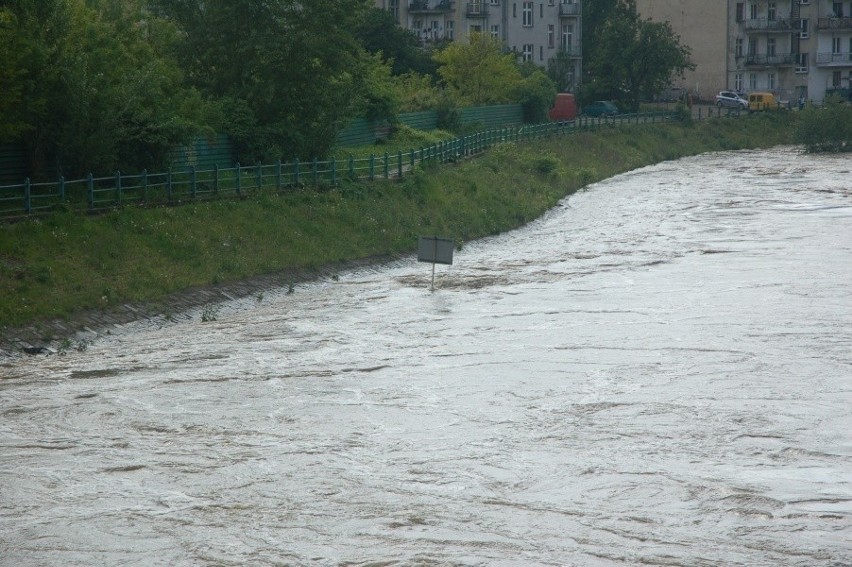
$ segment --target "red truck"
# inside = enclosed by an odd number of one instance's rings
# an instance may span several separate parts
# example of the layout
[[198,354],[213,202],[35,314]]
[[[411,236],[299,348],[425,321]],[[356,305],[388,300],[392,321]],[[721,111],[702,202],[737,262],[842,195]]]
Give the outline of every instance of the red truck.
[[563,121],[574,120],[577,115],[577,108],[575,96],[571,93],[557,93],[553,106],[549,111],[548,115],[551,121]]

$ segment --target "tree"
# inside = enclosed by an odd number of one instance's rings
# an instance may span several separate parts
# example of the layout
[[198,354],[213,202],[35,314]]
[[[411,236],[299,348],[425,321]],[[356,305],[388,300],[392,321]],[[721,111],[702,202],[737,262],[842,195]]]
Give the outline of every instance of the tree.
[[514,92],[515,99],[522,105],[525,123],[540,123],[548,120],[548,111],[553,104],[557,90],[553,82],[541,68],[533,63],[529,62],[521,64],[519,69],[523,77]]
[[188,80],[208,98],[230,100],[251,113],[237,131],[228,131],[236,145],[240,161],[269,161],[286,157],[310,158],[325,155],[333,144],[337,132],[362,106],[374,61],[367,57],[354,31],[371,3],[367,0],[272,0],[261,2],[254,0],[152,0],[159,14],[174,22],[185,36],[177,49]]
[[433,61],[429,52],[420,47],[418,39],[415,33],[398,25],[394,17],[389,11],[376,8],[372,8],[366,11],[356,28],[356,34],[366,51],[373,54],[380,53],[385,61],[390,61],[392,65],[392,75],[397,76],[407,74],[412,72],[436,78],[437,64]]
[[852,152],[852,107],[845,103],[840,96],[828,96],[822,109],[810,105],[798,114],[794,136],[796,142],[805,146],[806,150],[811,153],[817,153],[824,152],[829,153]]
[[547,61],[547,75],[554,84],[559,92],[570,92],[574,90],[576,86],[577,79],[574,75],[575,64],[570,54],[565,49],[560,49],[554,57]]
[[0,81],[11,78],[12,88],[2,90],[0,107],[14,109],[14,120],[0,119],[4,140],[13,141],[18,136],[25,143],[34,177],[77,176],[90,171],[100,172],[163,165],[170,147],[187,139],[197,128],[193,118],[199,114],[200,99],[183,86],[177,66],[157,50],[157,42],[150,32],[155,23],[146,17],[140,0],[126,0],[120,4],[93,0],[21,0],[2,10],[2,21],[13,25],[0,25],[3,49],[10,51],[0,64]]
[[447,88],[459,104],[481,105],[514,102],[512,94],[522,79],[517,63],[515,54],[503,53],[501,41],[488,35],[474,33],[470,35],[468,42],[454,42],[433,56],[440,65],[438,72]]
[[615,11],[602,27],[594,55],[588,67],[590,79],[583,87],[584,98],[608,98],[619,101],[626,109],[638,111],[640,101],[668,87],[675,76],[683,77],[684,70],[696,68],[690,60],[690,49],[681,43],[668,22],[656,22],[641,19],[637,13],[634,0],[619,0]]

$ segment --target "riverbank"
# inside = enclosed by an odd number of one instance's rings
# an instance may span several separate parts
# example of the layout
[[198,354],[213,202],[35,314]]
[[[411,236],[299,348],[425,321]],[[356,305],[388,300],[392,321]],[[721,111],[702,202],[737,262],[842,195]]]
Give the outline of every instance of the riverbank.
[[649,164],[710,151],[765,147],[791,143],[792,121],[787,115],[760,115],[690,123],[635,126],[499,146],[474,160],[418,169],[401,180],[366,183],[345,182],[333,188],[307,188],[281,193],[267,192],[236,200],[213,201],[150,209],[130,207],[92,218],[67,212],[0,227],[0,349],[8,354],[27,348],[35,352],[79,348],[111,326],[142,318],[166,320],[193,307],[212,306],[225,299],[253,296],[276,286],[294,290],[297,283],[319,277],[330,277],[351,265],[384,261],[413,252],[419,234],[437,234],[454,239],[458,244],[518,227],[541,215],[564,197],[593,182]]

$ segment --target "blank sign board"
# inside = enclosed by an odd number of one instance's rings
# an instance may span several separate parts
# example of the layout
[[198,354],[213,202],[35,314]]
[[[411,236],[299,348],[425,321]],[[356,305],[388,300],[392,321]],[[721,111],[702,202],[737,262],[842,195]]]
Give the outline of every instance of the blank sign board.
[[420,236],[418,244],[418,261],[445,264],[453,264],[453,254],[454,244],[452,240],[444,238]]

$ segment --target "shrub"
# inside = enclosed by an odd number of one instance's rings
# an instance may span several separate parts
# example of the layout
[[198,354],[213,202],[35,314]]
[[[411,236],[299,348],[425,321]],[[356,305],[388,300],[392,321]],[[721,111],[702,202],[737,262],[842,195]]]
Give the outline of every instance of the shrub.
[[814,153],[819,152],[847,152],[852,151],[852,107],[843,102],[841,98],[827,98],[824,107],[810,106],[798,114],[798,119],[794,133],[794,140],[805,146],[806,151]]

